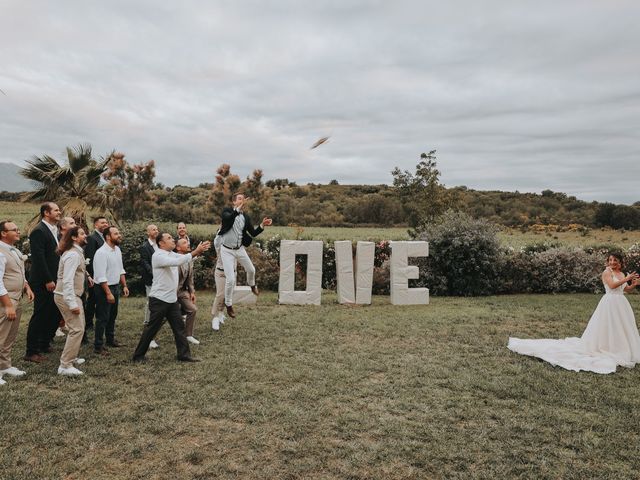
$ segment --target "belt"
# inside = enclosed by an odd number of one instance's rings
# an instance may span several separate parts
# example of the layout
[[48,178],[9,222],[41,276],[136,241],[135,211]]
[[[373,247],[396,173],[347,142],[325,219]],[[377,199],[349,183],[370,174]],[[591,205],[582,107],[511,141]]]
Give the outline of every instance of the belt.
[[235,250],[240,250],[238,249],[242,247],[242,245],[237,247],[230,247],[223,244],[222,246],[228,249]]
[[216,267],[216,270],[224,272],[224,269],[222,268]]

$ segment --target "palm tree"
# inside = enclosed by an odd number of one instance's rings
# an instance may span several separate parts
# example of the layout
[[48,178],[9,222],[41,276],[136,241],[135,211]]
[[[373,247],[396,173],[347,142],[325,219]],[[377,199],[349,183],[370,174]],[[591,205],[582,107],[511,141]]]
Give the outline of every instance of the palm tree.
[[26,178],[36,183],[36,190],[24,194],[22,201],[54,201],[61,207],[64,215],[73,217],[77,224],[86,228],[87,224],[86,217],[89,209],[95,209],[102,213],[108,212],[115,218],[111,209],[112,203],[111,197],[102,187],[100,183],[103,174],[108,168],[108,164],[111,158],[107,156],[99,161],[92,158],[92,147],[88,144],[80,144],[73,148],[67,147],[67,165],[62,165],[49,155],[35,156],[27,162],[28,166],[20,170],[20,174]]

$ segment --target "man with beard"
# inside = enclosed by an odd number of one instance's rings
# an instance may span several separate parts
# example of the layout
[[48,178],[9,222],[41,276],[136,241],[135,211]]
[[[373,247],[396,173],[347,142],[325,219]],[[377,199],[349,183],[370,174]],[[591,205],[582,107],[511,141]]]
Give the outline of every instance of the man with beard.
[[104,232],[105,244],[96,251],[93,262],[94,274],[94,290],[96,301],[96,316],[95,331],[94,352],[101,355],[109,355],[104,346],[104,339],[106,335],[106,345],[115,348],[122,346],[115,338],[115,323],[118,311],[121,288],[124,296],[128,298],[129,292],[126,281],[121,252],[119,246],[122,240],[122,235],[117,227],[107,227]]
[[[85,259],[88,259],[87,272],[91,279],[94,275],[93,262],[96,251],[104,245],[104,238],[103,233],[105,229],[109,227],[109,223],[104,216],[98,216],[93,218],[94,229],[93,233],[87,237],[87,242],[84,248]],[[96,303],[95,292],[93,288],[88,288],[87,296],[84,307],[85,319],[85,333],[83,337],[83,343],[88,343],[86,332],[94,329],[94,316],[96,308]]]
[[31,256],[31,267],[29,283],[35,295],[34,308],[27,332],[27,340],[25,360],[38,363],[43,361],[47,358],[42,354],[51,352],[51,342],[59,325],[61,315],[54,301],[54,296],[53,292],[56,286],[57,271],[59,262],[59,257],[56,252],[58,244],[58,230],[57,225],[61,217],[61,211],[57,204],[50,202],[44,202],[40,208],[41,222],[33,229],[29,237]]
[[183,222],[179,222],[177,225],[177,238],[175,239],[177,244],[179,240],[184,239],[189,243],[189,246],[191,244],[189,236],[188,236],[186,224]]

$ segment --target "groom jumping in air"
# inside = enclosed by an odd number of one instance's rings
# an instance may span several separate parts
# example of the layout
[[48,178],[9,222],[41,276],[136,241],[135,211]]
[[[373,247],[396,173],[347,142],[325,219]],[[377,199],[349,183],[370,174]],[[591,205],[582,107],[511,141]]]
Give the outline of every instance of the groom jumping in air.
[[231,318],[235,318],[235,313],[232,304],[233,291],[236,283],[235,260],[245,269],[248,284],[255,295],[259,294],[255,281],[255,268],[245,250],[252,242],[252,238],[258,235],[263,231],[264,227],[272,224],[272,220],[266,216],[257,228],[254,227],[248,214],[243,211],[246,201],[245,195],[241,193],[235,193],[232,197],[233,207],[225,207],[221,213],[222,225],[216,241],[221,243],[220,254],[225,275],[225,302],[227,313]]

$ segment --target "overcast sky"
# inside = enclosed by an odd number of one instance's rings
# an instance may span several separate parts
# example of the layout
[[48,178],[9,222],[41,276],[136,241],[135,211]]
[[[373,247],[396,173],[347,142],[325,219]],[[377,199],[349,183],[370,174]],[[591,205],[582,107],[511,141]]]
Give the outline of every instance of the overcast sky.
[[[632,203],[640,199],[640,2],[631,0],[521,1],[242,1],[54,1],[0,0],[0,90],[0,162],[21,163],[33,155],[50,154],[62,161],[65,146],[89,141],[98,157],[116,149],[124,152],[130,162],[157,161],[157,179],[167,185],[212,182],[216,167],[225,161],[243,178],[254,168],[263,168],[266,179],[285,177],[298,182],[391,183],[393,166],[413,170],[421,152],[436,149],[443,182],[448,186],[539,192],[544,189],[566,192],[582,199]],[[328,142],[314,150],[308,149],[320,136],[332,136]]]

